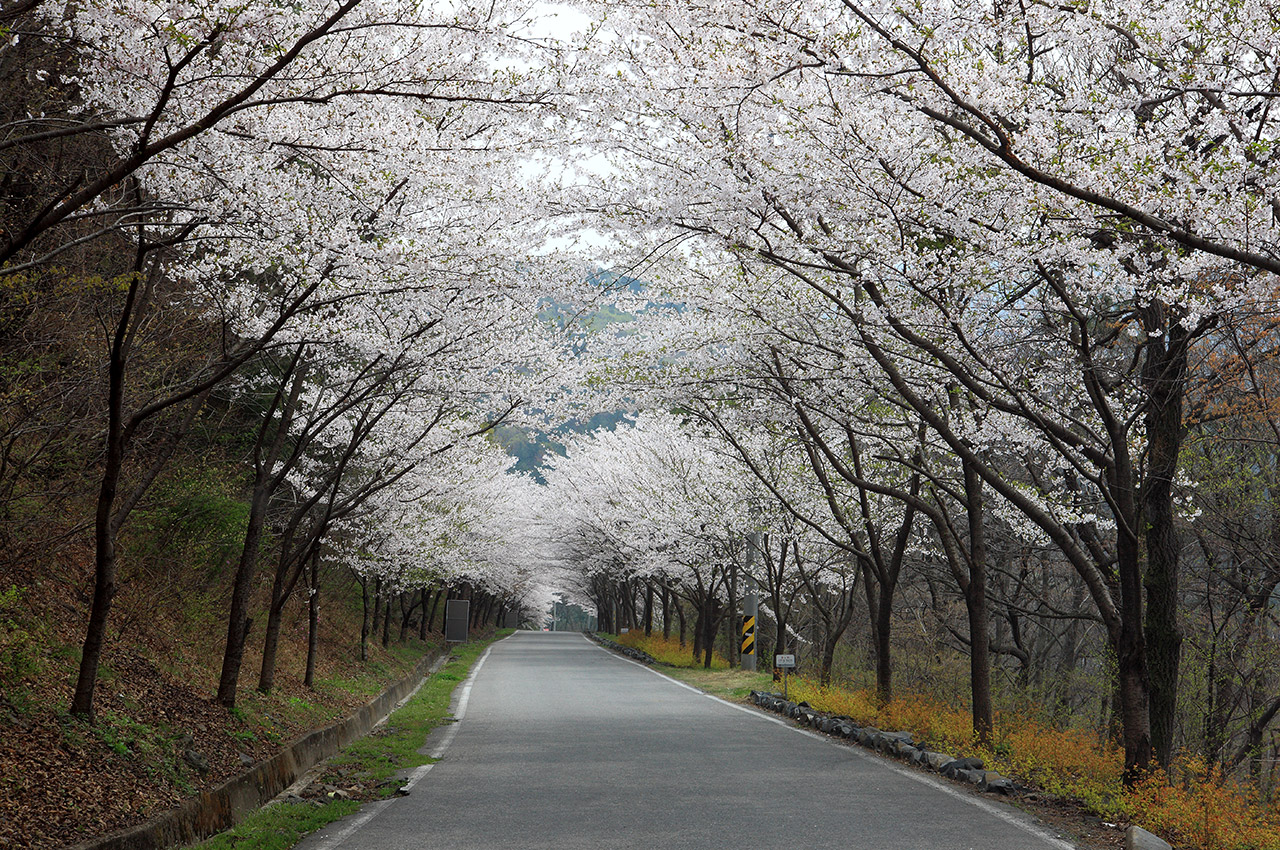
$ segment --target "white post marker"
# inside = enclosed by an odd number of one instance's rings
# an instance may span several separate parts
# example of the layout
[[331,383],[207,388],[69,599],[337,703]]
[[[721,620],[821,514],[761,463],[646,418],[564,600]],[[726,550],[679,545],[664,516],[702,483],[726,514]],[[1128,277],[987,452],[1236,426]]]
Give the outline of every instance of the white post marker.
[[775,654],[775,667],[783,669],[784,675],[784,700],[788,699],[788,678],[789,670],[796,666],[795,654]]

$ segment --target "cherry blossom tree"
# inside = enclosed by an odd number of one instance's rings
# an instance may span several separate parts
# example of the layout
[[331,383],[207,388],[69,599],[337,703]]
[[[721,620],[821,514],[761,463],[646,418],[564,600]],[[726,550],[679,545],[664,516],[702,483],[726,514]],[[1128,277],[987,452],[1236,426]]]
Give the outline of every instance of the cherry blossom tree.
[[[944,7],[908,12],[849,2],[737,5],[710,9],[617,3],[607,61],[617,85],[599,105],[602,132],[618,137],[617,167],[629,180],[609,179],[611,210],[686,243],[705,270],[715,249],[727,252],[711,299],[732,293],[761,314],[816,295],[826,313],[845,317],[853,343],[867,352],[899,396],[976,476],[1052,539],[1075,567],[1106,623],[1118,665],[1128,777],[1171,753],[1180,638],[1176,618],[1178,554],[1172,487],[1178,462],[1187,355],[1224,308],[1247,300],[1267,275],[1276,273],[1271,98],[1274,59],[1264,47],[1278,25],[1262,7],[1212,9],[1181,3],[1077,7]],[[1005,475],[987,446],[1012,444],[1032,449],[1043,474],[1034,495]],[[976,414],[962,427],[942,416],[936,389],[953,385]],[[784,270],[793,285],[777,285],[768,268]]]
[[[139,425],[179,405],[195,413],[204,395],[274,345],[314,339],[316,327],[353,317],[343,306],[379,293],[364,322],[435,322],[425,315],[454,298],[490,300],[496,310],[519,252],[507,239],[492,257],[494,210],[505,206],[504,222],[517,220],[521,192],[493,188],[520,170],[521,133],[545,134],[550,76],[525,73],[535,63],[545,70],[555,57],[523,36],[525,10],[484,5],[448,9],[351,0],[282,10],[213,4],[28,4],[5,10],[9,52],[34,43],[48,46],[49,68],[23,68],[61,98],[57,112],[16,117],[6,125],[5,168],[15,172],[61,145],[92,139],[96,157],[87,167],[26,185],[24,204],[5,217],[0,274],[10,279],[58,276],[61,261],[92,246],[117,251],[122,241],[133,263],[118,276],[123,294],[108,340],[106,455],[97,512],[95,592],[73,712],[91,717],[93,688],[115,582],[114,538],[153,474],[146,470],[121,502],[116,496]],[[135,404],[129,395],[129,358],[138,329],[175,302],[207,317],[215,343],[209,356]],[[345,329],[351,345],[369,329],[356,321]],[[436,298],[394,301],[391,295],[428,292]],[[537,226],[508,232],[537,239]],[[492,274],[498,258],[507,265],[504,276]],[[459,241],[442,238],[444,224]]]

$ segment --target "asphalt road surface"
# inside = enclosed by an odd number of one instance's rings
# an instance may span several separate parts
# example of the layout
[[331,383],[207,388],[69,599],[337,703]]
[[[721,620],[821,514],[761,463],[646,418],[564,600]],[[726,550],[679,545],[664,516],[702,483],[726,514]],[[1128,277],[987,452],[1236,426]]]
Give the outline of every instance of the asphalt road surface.
[[708,848],[884,850],[1069,850],[1072,846],[1017,810],[855,747],[799,730],[776,717],[714,699],[596,646],[578,633],[519,632],[493,646],[455,696],[456,723],[434,732],[423,751],[443,756],[441,761],[415,775],[409,796],[372,804],[304,840],[301,850],[474,850],[496,848],[567,850],[614,848]]

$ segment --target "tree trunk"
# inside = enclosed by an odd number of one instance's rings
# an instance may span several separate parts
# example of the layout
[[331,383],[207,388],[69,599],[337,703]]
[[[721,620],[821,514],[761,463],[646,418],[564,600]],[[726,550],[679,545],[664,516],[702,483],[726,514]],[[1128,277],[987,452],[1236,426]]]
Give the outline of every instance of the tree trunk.
[[398,642],[404,643],[407,638],[408,631],[413,612],[415,611],[417,606],[416,601],[411,605],[406,608],[406,594],[401,593],[399,597],[400,614],[401,612],[398,638]]
[[671,596],[669,587],[664,582],[662,586],[662,595],[661,599],[663,638],[665,641],[670,639],[671,624],[670,609]]
[[963,467],[969,534],[968,580],[964,595],[968,614],[970,645],[970,671],[973,727],[981,744],[990,745],[993,729],[993,715],[990,673],[990,638],[988,605],[986,594],[986,546],[985,541],[983,483],[971,464],[964,461]]
[[314,675],[318,651],[318,627],[320,604],[320,591],[318,578],[319,566],[319,554],[317,549],[311,560],[310,581],[308,605],[308,646],[305,673],[303,683],[305,687],[312,688],[314,683]]
[[427,641],[429,625],[429,611],[428,602],[432,592],[426,587],[420,588],[420,602],[421,612],[419,624],[419,639],[423,642]]
[[1114,443],[1116,457],[1112,473],[1111,488],[1123,525],[1116,531],[1116,571],[1119,593],[1119,618],[1109,634],[1117,665],[1117,692],[1125,758],[1124,781],[1129,786],[1139,781],[1149,768],[1153,757],[1149,707],[1150,684],[1143,621],[1142,560],[1139,541],[1141,519],[1135,493],[1133,464],[1125,445]]
[[[268,511],[273,492],[285,478],[274,470],[283,451],[287,434],[302,388],[305,371],[297,369],[304,349],[300,346],[291,360],[255,438],[254,451],[255,473],[244,540],[237,566],[227,619],[227,632],[217,697],[218,703],[228,708],[234,707],[245,648],[252,624],[249,608]],[[280,420],[268,446],[267,441],[273,413],[279,408]],[[286,381],[289,387],[287,398],[284,391]]]
[[654,593],[653,585],[651,581],[646,580],[645,587],[643,615],[645,637],[652,637],[653,615]]
[[714,640],[718,622],[717,609],[719,608],[718,600],[711,596],[707,606],[707,612],[704,618],[704,626],[706,634],[704,648],[703,665],[705,669],[711,669],[714,650]]
[[1147,309],[1154,314],[1148,322],[1150,332],[1165,331],[1169,340],[1169,349],[1155,337],[1148,342],[1142,380],[1148,395],[1145,422],[1147,442],[1147,462],[1142,494],[1142,513],[1146,536],[1147,569],[1144,582],[1147,595],[1145,630],[1150,687],[1150,737],[1156,759],[1166,767],[1171,763],[1175,733],[1177,695],[1182,637],[1177,618],[1179,557],[1181,547],[1175,523],[1173,486],[1183,437],[1182,404],[1187,364],[1186,332],[1171,320],[1168,328],[1158,301]]
[[695,665],[701,662],[703,657],[702,651],[705,643],[705,609],[703,605],[698,605],[695,607],[696,615],[694,626],[694,640],[692,650],[692,657]]
[[828,629],[823,645],[820,674],[820,683],[824,688],[831,684],[831,673],[834,661],[834,653],[839,640],[839,635],[834,630]]
[[384,585],[382,577],[377,577],[374,582],[373,605],[373,613],[371,629],[371,634],[377,636],[380,632],[382,620],[383,604],[383,591]]
[[[449,593],[448,588],[440,588],[435,592],[431,607],[431,612],[428,618],[428,628],[433,627],[435,622],[437,609],[442,598],[447,598]],[[443,634],[443,623],[440,630]]]
[[387,595],[384,603],[385,607],[382,620],[381,644],[384,649],[389,648],[389,624],[391,617],[391,613],[392,599],[391,595]]
[[[274,676],[277,660],[278,647],[284,608],[298,580],[313,552],[305,550],[294,554],[292,547],[293,534],[287,531],[281,542],[281,551],[277,563],[264,639],[262,663],[257,688],[261,693],[269,693],[274,686]],[[291,566],[292,554],[300,559],[295,567]],[[318,556],[318,550],[313,554]]]
[[128,330],[139,295],[141,280],[140,269],[136,268],[114,333],[109,357],[106,453],[95,513],[94,543],[95,547],[94,591],[70,713],[92,721],[94,717],[93,702],[108,618],[117,589],[116,529],[113,518],[127,441],[123,410],[124,406],[123,390],[129,346]]
[[360,580],[362,591],[362,618],[360,640],[360,660],[365,663],[368,659],[368,652],[367,648],[368,638],[371,632],[371,606],[372,602],[369,590],[369,582],[367,577],[361,576]]

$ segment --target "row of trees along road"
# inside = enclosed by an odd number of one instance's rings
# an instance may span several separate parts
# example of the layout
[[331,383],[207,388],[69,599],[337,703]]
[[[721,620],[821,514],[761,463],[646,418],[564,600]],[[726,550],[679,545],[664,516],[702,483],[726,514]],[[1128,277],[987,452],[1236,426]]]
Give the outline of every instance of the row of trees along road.
[[[1275,297],[1280,270],[1274,9],[1259,3],[942,4],[906,10],[851,0],[583,3],[573,45],[534,36],[522,7],[488,3],[435,9],[393,0],[250,4],[14,0],[0,5],[0,127],[0,331],[5,357],[0,493],[7,572],[30,569],[50,516],[75,515],[55,540],[92,534],[94,584],[72,712],[90,717],[128,520],[193,435],[230,426],[249,477],[248,509],[228,607],[220,701],[233,705],[261,572],[270,579],[259,688],[272,688],[280,610],[302,585],[316,606],[322,566],[344,564],[366,583],[366,640],[399,606],[402,629],[452,588],[479,598],[478,614],[549,599],[537,569],[546,539],[580,599],[633,620],[672,613],[705,663],[749,573],[761,584],[778,646],[811,645],[827,678],[849,633],[865,634],[880,698],[891,698],[909,642],[930,630],[967,656],[975,731],[990,734],[996,686],[1009,671],[1068,713],[1090,707],[1114,721],[1130,779],[1186,744],[1233,768],[1258,761],[1280,704],[1275,658],[1277,585]],[[616,268],[640,268],[659,304],[621,334],[578,337],[566,358],[540,303],[576,304],[571,273],[537,250],[561,227],[590,228]],[[503,480],[487,435],[535,403],[548,417],[586,366],[585,387],[647,412],[617,431],[569,441],[544,490]],[[1092,695],[1044,676],[1055,665],[1106,680]],[[60,471],[92,469],[94,498]]]
[[[722,322],[701,334],[706,363],[666,364],[674,402],[713,424],[766,484],[773,470],[749,438],[758,431],[792,444],[829,511],[822,516],[781,487],[775,494],[796,520],[848,556],[867,581],[869,605],[892,606],[905,541],[920,559],[943,563],[965,604],[976,727],[989,729],[988,650],[1027,656],[1018,638],[1030,617],[1097,624],[1105,638],[1117,723],[1130,779],[1198,736],[1211,755],[1231,765],[1252,757],[1280,702],[1272,676],[1261,686],[1251,659],[1274,633],[1276,560],[1253,542],[1270,538],[1274,410],[1270,407],[1280,218],[1276,157],[1276,17],[1265,4],[936,5],[907,10],[849,0],[697,6],[611,2],[604,35],[589,44],[610,71],[587,102],[599,136],[619,151],[583,203],[608,210],[621,240],[643,228],[645,274],[687,306],[676,326],[700,310]],[[1070,584],[1066,600],[1043,597],[1026,610],[1038,569]],[[1228,485],[1210,471],[1242,451],[1248,471]],[[1008,627],[1009,648],[991,642],[993,604]],[[652,333],[656,352],[676,350],[670,330]],[[1247,487],[1254,498],[1229,508],[1231,487]],[[890,669],[884,657],[877,684],[888,694]]]
[[[368,531],[400,520],[404,499],[450,503],[451,472],[470,479],[481,458],[469,445],[514,414],[556,367],[555,339],[537,317],[537,298],[553,291],[548,262],[513,263],[542,237],[545,205],[519,175],[521,161],[552,120],[553,75],[526,75],[520,68],[553,68],[556,54],[522,35],[523,11],[489,3],[434,9],[411,3],[351,0],[289,4],[113,2],[58,3],[24,0],[0,6],[3,113],[0,117],[0,284],[5,367],[0,497],[9,574],[28,569],[44,548],[79,541],[87,522],[49,529],[50,516],[84,516],[83,477],[57,478],[56,470],[83,465],[96,479],[87,524],[92,529],[93,591],[71,712],[90,718],[119,578],[118,542],[129,520],[193,432],[236,431],[249,469],[249,509],[229,605],[219,702],[234,705],[262,558],[272,559],[259,689],[272,688],[282,609],[300,584],[309,586],[314,625],[321,566],[345,564],[375,581],[381,616],[396,593],[465,585],[485,612],[519,606],[532,587],[504,558],[470,557],[470,567],[430,570],[383,553]],[[473,500],[471,513],[484,516],[497,509]]]

